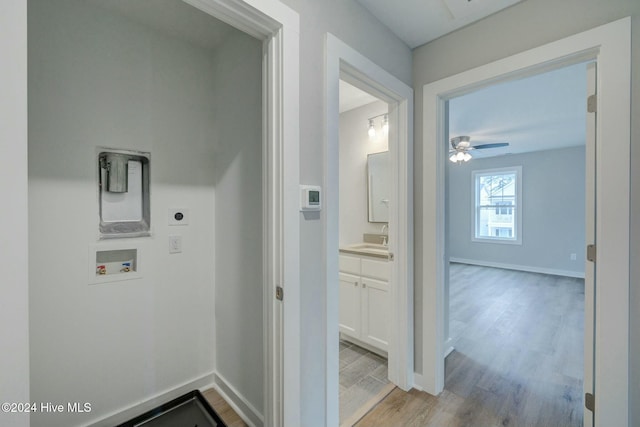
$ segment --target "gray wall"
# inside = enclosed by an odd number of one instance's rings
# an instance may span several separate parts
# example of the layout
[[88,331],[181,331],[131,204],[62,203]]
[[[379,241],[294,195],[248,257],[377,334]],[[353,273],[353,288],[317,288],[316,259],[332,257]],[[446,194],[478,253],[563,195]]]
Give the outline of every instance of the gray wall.
[[[147,28],[83,0],[29,0],[29,282],[31,400],[38,402],[92,402],[90,414],[33,414],[30,425],[46,427],[84,425],[188,383],[191,388],[212,383],[214,370],[257,410],[262,411],[262,364],[261,211],[253,206],[261,204],[261,43],[243,34],[230,35],[218,52],[199,47]],[[97,244],[96,146],[151,151],[151,238],[119,240],[138,246],[143,278],[131,281],[88,285],[89,245]],[[167,209],[176,207],[190,208],[189,226],[168,227]],[[168,254],[168,236],[177,234],[183,237],[183,253]]]
[[216,123],[216,139],[219,143],[214,154],[215,196],[215,295],[216,371],[259,411],[263,413],[263,281],[262,248],[262,94],[261,90],[262,72],[262,43],[242,33],[228,41],[215,53]]
[[[325,110],[325,35],[328,31],[382,67],[407,84],[411,83],[411,54],[409,48],[355,1],[333,0],[324,1],[304,0],[284,0],[282,1],[300,14],[300,180],[304,184],[322,185],[324,181],[325,136],[323,131]],[[326,279],[323,237],[326,223],[323,210],[319,220],[305,220],[301,214],[300,235],[301,242],[300,259],[301,314],[303,320],[301,326],[301,340],[302,402],[301,415],[306,427],[326,426],[324,411],[326,404],[324,341],[326,325],[325,285]]]
[[[640,48],[640,3],[636,0],[613,0],[604,2],[599,0],[528,0],[520,3],[476,23],[415,49],[413,67],[415,99],[422,100],[422,87],[426,84],[457,73],[612,21],[627,16],[632,16],[632,69],[632,110],[636,115],[640,108]],[[640,182],[640,120],[632,120],[631,181],[632,188],[631,213],[631,354],[640,354],[640,287],[638,279],[640,275]],[[421,245],[422,225],[420,221],[422,202],[422,172],[420,159],[422,159],[422,126],[418,119],[415,131],[415,176],[416,260],[422,257]],[[631,357],[631,390],[632,426],[640,423],[640,368],[640,358]],[[416,264],[416,302],[421,301],[422,270]],[[419,323],[416,328],[416,360],[421,360],[421,331]],[[422,117],[422,102],[416,102],[415,117]],[[418,302],[416,309],[420,314],[421,308]]]
[[[482,262],[526,267],[533,270],[557,274],[584,275],[585,243],[584,235],[585,221],[585,193],[584,189],[585,175],[585,150],[583,146],[563,149],[487,158],[474,158],[468,163],[448,165],[448,189],[449,253],[450,257]],[[474,188],[472,181],[472,172],[476,170],[522,166],[522,245],[472,241],[473,223]],[[570,261],[570,253],[576,253],[576,261]]]

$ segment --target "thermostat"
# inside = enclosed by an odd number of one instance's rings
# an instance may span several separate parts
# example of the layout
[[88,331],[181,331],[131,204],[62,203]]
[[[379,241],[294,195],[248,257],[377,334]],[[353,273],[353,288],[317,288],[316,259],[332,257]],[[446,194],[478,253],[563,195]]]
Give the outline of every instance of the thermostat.
[[319,186],[301,185],[301,211],[317,211],[321,210],[321,187]]

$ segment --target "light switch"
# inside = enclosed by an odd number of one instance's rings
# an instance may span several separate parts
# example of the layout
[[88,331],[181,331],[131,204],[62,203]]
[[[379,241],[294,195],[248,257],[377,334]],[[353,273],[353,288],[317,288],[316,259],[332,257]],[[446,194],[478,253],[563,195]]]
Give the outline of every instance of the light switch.
[[182,251],[182,236],[178,235],[170,235],[169,238],[169,252],[170,254],[181,253]]

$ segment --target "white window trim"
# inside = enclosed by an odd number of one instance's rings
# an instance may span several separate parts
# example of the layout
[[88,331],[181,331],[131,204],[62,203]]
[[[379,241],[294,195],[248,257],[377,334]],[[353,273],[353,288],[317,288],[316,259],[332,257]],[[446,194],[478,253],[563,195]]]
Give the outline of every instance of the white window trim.
[[[522,245],[522,213],[523,209],[522,188],[522,166],[514,166],[510,167],[489,169],[473,170],[471,174],[472,195],[471,208],[471,238],[472,242],[485,243],[508,244],[515,245]],[[478,196],[476,180],[478,175],[487,175],[507,173],[510,172],[516,172],[516,194],[515,207],[516,211],[515,222],[515,232],[516,236],[515,239],[496,237],[477,237],[476,229],[477,225],[477,210]]]

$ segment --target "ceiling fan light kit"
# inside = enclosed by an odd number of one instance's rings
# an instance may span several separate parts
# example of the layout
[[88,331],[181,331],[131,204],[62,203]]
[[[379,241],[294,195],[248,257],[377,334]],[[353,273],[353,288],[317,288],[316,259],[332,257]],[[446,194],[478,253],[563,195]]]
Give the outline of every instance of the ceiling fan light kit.
[[452,149],[450,151],[450,155],[449,159],[451,162],[458,163],[467,162],[473,158],[468,151],[476,149],[482,149],[504,147],[509,145],[509,143],[496,143],[484,144],[473,146],[471,144],[471,138],[468,136],[457,136],[450,139]]
[[458,152],[453,152],[450,157],[449,156],[450,161],[460,163],[469,161],[472,157],[468,152],[456,151]]

